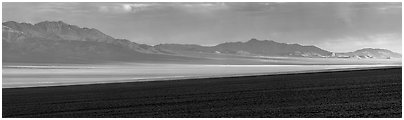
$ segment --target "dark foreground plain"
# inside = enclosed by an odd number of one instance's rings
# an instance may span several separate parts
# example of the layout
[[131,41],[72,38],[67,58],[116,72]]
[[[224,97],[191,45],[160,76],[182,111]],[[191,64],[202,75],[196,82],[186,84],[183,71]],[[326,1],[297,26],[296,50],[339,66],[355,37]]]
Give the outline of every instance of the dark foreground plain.
[[308,73],[235,77],[165,81],[101,84],[27,88],[19,88],[3,89],[3,117],[100,117],[402,117],[402,67],[395,68],[381,68],[377,69]]

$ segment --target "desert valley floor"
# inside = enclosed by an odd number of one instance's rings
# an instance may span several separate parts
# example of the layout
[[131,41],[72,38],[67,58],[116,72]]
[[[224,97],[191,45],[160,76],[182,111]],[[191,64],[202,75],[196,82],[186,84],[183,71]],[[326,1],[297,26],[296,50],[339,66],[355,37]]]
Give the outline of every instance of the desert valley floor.
[[384,67],[371,69],[302,73],[226,77],[210,78],[198,78],[183,80],[136,82],[115,83],[101,84],[21,88],[3,88],[3,117],[129,117],[402,117],[402,71],[401,67]]

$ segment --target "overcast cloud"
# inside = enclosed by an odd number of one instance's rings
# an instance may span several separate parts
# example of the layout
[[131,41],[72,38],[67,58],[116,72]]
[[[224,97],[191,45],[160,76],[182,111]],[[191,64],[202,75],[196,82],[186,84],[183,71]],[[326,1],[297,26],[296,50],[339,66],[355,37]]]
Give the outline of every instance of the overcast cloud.
[[315,45],[324,49],[336,52],[343,52],[357,50],[365,47],[389,49],[401,53],[401,43],[402,39],[401,32],[401,10],[401,3],[3,3],[3,21],[12,21],[34,23],[47,20],[56,21],[62,21],[82,27],[96,28],[113,37],[127,39],[139,43],[154,45],[162,43],[176,43],[210,45],[214,45],[225,42],[238,41],[246,41],[252,38],[271,40],[288,43],[297,43],[305,45]]

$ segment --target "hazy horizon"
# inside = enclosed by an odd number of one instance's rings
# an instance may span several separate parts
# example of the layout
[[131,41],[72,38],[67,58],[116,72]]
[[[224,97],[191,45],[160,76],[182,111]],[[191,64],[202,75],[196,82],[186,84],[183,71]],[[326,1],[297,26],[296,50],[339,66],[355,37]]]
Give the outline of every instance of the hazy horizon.
[[191,44],[197,44],[206,46],[229,42],[247,41],[253,38],[261,40],[272,40],[283,43],[296,43],[304,45],[314,45],[326,50],[336,52],[346,52],[353,51],[364,48],[375,48],[388,49],[402,54],[401,47],[401,3],[280,3],[271,2],[267,3],[186,3],[11,3],[5,2],[3,5],[3,21],[11,21],[33,23],[37,23],[43,21],[63,21],[67,23],[81,27],[95,28],[115,38],[127,39],[134,42],[152,45],[168,43]]

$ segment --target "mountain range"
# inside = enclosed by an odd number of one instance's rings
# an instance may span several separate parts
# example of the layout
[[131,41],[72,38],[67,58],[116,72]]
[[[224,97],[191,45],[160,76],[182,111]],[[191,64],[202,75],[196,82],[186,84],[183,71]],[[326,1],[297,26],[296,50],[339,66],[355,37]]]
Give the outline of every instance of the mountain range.
[[384,49],[377,49],[367,48],[345,53],[336,53],[321,49],[315,46],[307,46],[296,44],[291,44],[281,43],[270,40],[262,40],[252,39],[246,42],[228,42],[212,46],[207,46],[184,44],[161,44],[153,46],[144,44],[140,44],[124,39],[117,39],[105,34],[98,30],[93,28],[82,28],[75,25],[67,24],[61,21],[46,21],[35,24],[23,23],[18,23],[13,21],[3,22],[2,38],[3,40],[3,62],[11,62],[62,63],[87,63],[113,61],[133,62],[138,61],[148,62],[155,61],[180,61],[180,62],[204,60],[214,57],[258,57],[262,56],[289,57],[331,58],[346,58],[369,59],[382,59],[401,58],[401,54]]

